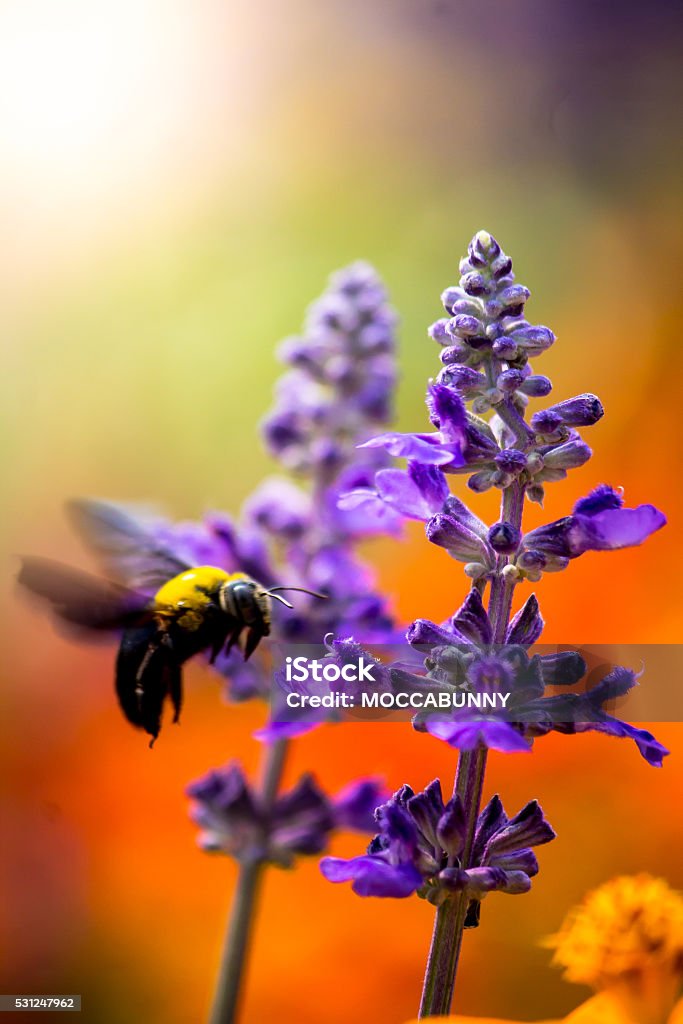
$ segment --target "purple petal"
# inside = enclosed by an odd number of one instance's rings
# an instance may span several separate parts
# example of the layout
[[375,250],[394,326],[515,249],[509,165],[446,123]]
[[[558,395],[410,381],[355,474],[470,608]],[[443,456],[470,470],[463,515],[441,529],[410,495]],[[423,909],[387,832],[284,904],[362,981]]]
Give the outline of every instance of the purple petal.
[[362,896],[402,898],[408,897],[422,885],[423,879],[418,870],[411,864],[396,866],[390,864],[376,856],[366,855],[347,860],[330,857],[323,858],[320,863],[321,873],[331,882],[353,881],[353,891]]
[[479,814],[476,825],[472,856],[472,863],[480,863],[487,843],[494,834],[508,822],[508,818],[499,795],[495,794]]
[[624,667],[617,666],[598,683],[586,692],[586,696],[593,705],[600,707],[610,700],[614,700],[627,694],[631,689],[637,685],[637,675],[634,671]]
[[436,466],[410,462],[407,472],[397,469],[383,469],[376,474],[376,483],[379,494],[383,501],[405,516],[423,521],[428,519],[442,508],[449,494],[448,486],[443,472]]
[[333,800],[333,804],[338,827],[364,832],[373,832],[375,828],[375,822],[374,813],[377,807],[388,799],[388,794],[376,780],[362,780],[350,784],[340,791]]
[[574,506],[573,513],[591,516],[609,509],[617,509],[622,507],[623,501],[621,494],[608,485],[600,484],[586,496],[578,500]]
[[452,517],[458,520],[460,523],[478,536],[485,540],[488,535],[488,528],[484,522],[475,515],[460,499],[453,495],[447,498],[444,510]]
[[[373,438],[358,446],[362,448],[370,448],[381,447],[386,449],[392,456],[410,459],[429,465],[444,465],[453,463],[457,456],[456,452],[450,450],[442,444],[441,436],[437,433],[429,434],[415,434],[387,433]],[[459,466],[463,464],[462,456],[460,456]]]
[[474,643],[491,644],[493,637],[492,627],[487,613],[483,605],[481,596],[476,589],[471,589],[460,609],[454,615],[452,621],[453,627]]
[[617,737],[630,739],[634,741],[641,755],[651,766],[662,767],[664,757],[670,753],[650,732],[605,714],[595,721],[576,724],[576,732],[596,731]]
[[639,545],[652,534],[664,526],[667,521],[663,513],[653,506],[646,504],[633,509],[608,509],[591,516],[589,520],[593,535],[591,545],[592,550],[610,550]]
[[506,644],[518,644],[526,646],[531,646],[538,640],[543,630],[544,622],[541,616],[536,596],[532,594],[511,622],[506,635]]
[[437,513],[426,523],[426,535],[429,541],[444,548],[456,559],[467,562],[476,561],[488,566],[492,563],[490,547],[483,540],[465,526],[457,519],[447,513]]
[[555,838],[556,834],[545,818],[542,810],[537,801],[533,800],[528,803],[520,812],[511,819],[489,839],[483,854],[483,859],[487,864],[491,857],[514,853],[528,847],[534,847],[550,842]]
[[482,745],[488,748],[506,752],[530,752],[531,744],[516,730],[510,724],[492,719],[486,720],[477,719],[473,721],[453,721],[427,720],[425,727],[427,732],[460,750],[472,750]]
[[432,646],[436,645],[469,644],[468,640],[461,632],[449,628],[445,629],[426,619],[418,619],[413,622],[406,632],[406,640],[413,645],[419,645]]
[[465,407],[461,398],[455,390],[443,384],[434,383],[429,386],[426,399],[431,421],[439,430],[446,442],[450,444],[464,444],[465,436],[465,429],[467,421]]
[[[345,531],[355,537],[370,536],[382,532],[400,536],[403,524],[396,511],[387,504],[374,489],[367,488],[359,488],[340,495],[335,503],[342,514],[338,518]],[[333,520],[335,516],[331,513],[328,517]]]

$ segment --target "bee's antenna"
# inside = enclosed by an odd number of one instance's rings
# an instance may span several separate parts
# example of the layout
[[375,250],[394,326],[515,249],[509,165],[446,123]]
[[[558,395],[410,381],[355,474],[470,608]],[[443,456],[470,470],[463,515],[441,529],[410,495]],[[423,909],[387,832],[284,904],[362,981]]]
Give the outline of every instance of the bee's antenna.
[[263,593],[268,596],[272,597],[290,609],[293,609],[294,606],[287,600],[277,594],[274,594],[270,591],[264,591]]
[[275,596],[276,599],[286,604],[290,607],[293,607],[282,598],[276,596],[276,592],[283,591],[295,591],[305,593],[320,599],[328,599],[328,596],[311,590],[310,589],[294,586],[277,586],[263,592],[270,596]]

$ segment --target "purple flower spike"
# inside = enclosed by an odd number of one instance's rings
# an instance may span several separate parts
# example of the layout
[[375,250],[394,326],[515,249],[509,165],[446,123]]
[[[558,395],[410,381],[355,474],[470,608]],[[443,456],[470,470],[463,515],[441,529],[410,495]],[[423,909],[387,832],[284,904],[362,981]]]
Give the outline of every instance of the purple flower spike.
[[532,848],[550,842],[556,836],[535,800],[509,820],[497,795],[478,816],[471,859],[466,868],[460,860],[466,831],[464,811],[460,798],[456,796],[444,804],[439,780],[434,780],[423,792],[416,794],[405,785],[376,813],[379,832],[370,844],[367,854],[347,860],[327,857],[321,861],[321,871],[328,880],[335,882],[351,881],[357,895],[402,898],[416,892],[437,906],[461,891],[477,902],[493,890],[515,895],[529,890],[531,877],[538,872],[538,864]]
[[373,811],[386,796],[376,782],[366,780],[348,787],[335,798],[328,798],[309,774],[302,776],[294,788],[278,796],[273,806],[267,809],[261,796],[252,789],[239,766],[235,764],[213,771],[188,787],[187,794],[193,801],[192,817],[201,830],[198,844],[206,851],[227,854],[242,862],[269,862],[282,867],[290,867],[297,855],[313,855],[323,851],[333,830],[338,828],[366,832],[373,831]]

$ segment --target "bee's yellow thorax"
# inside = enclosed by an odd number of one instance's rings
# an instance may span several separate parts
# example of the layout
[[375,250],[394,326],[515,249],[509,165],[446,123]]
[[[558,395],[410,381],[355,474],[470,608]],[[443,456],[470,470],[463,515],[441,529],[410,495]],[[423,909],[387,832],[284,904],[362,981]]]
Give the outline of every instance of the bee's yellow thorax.
[[186,571],[167,581],[158,591],[155,596],[155,604],[159,613],[164,614],[184,612],[178,623],[190,629],[197,628],[201,621],[203,613],[220,587],[231,580],[244,578],[244,574],[240,573],[229,574],[223,570],[210,566],[201,566]]

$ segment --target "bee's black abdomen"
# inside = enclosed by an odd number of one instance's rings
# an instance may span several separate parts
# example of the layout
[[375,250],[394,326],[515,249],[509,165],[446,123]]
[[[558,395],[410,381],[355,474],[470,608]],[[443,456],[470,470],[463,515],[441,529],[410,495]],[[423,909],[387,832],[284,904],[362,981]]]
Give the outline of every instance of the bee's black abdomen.
[[171,698],[177,720],[180,710],[182,699],[181,667],[167,635],[153,622],[142,627],[124,631],[118,654],[116,666],[116,691],[121,708],[128,721],[135,726],[143,729],[155,739],[159,735],[164,702],[167,697]]

